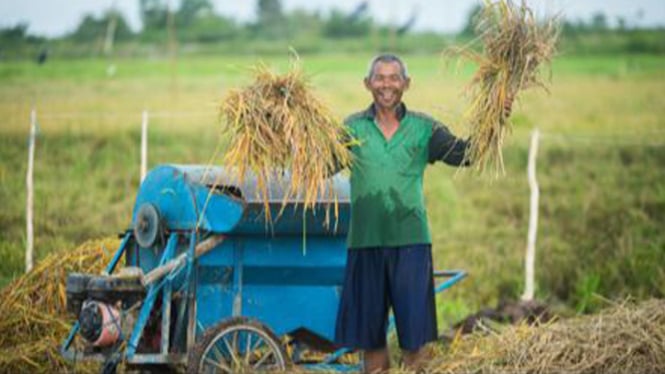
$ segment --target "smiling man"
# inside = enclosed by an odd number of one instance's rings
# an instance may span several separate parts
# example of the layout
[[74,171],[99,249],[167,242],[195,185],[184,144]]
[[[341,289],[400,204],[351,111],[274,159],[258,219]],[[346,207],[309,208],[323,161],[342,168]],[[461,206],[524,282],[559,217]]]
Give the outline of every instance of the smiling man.
[[[426,165],[439,160],[454,166],[464,165],[468,143],[452,135],[446,127],[431,117],[408,109],[402,101],[402,95],[409,87],[410,81],[405,64],[396,55],[384,54],[372,59],[364,84],[373,97],[373,103],[364,111],[352,115],[345,121],[352,136],[358,141],[351,149],[354,159],[351,168],[351,221],[348,239],[348,256],[342,293],[336,324],[336,340],[339,345],[364,351],[365,373],[386,372],[389,368],[389,354],[386,344],[386,331],[389,309],[393,309],[400,347],[403,351],[403,361],[408,368],[417,369],[422,362],[425,344],[437,338],[431,241],[423,192],[423,178]],[[511,102],[507,102],[506,110],[509,114]]]

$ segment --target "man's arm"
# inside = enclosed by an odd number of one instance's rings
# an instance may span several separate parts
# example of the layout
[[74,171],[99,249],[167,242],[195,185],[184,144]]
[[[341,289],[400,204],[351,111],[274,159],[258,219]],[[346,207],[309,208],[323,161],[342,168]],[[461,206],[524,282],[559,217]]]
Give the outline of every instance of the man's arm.
[[[435,120],[432,135],[429,142],[429,151],[428,162],[433,163],[436,161],[442,161],[453,166],[470,166],[471,160],[465,158],[465,153],[468,149],[470,145],[469,139],[465,140],[455,137],[446,126]],[[512,105],[514,100],[514,96],[508,96],[504,102],[504,118],[510,117],[512,110]]]
[[465,153],[469,146],[469,141],[458,138],[451,133],[446,126],[438,122],[434,125],[432,134],[428,146],[428,162],[433,163],[437,161],[441,161],[453,166],[470,166],[470,161],[465,159]]

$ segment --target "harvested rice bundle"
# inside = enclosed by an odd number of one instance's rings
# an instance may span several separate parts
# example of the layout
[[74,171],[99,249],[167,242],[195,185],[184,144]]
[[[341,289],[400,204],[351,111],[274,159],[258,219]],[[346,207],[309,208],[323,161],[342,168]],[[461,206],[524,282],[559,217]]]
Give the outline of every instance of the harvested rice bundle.
[[222,103],[223,132],[227,137],[229,144],[224,157],[224,164],[237,172],[240,184],[248,171],[257,177],[257,193],[264,203],[266,217],[270,223],[269,196],[268,187],[271,181],[289,170],[291,184],[286,187],[282,205],[296,197],[301,197],[305,209],[311,209],[318,199],[336,202],[329,176],[341,166],[348,166],[351,156],[346,144],[339,139],[350,139],[342,123],[334,118],[330,111],[311,93],[309,83],[298,64],[294,63],[286,74],[280,75],[273,73],[264,65],[255,66],[255,81],[249,86],[229,92]]
[[539,67],[551,61],[558,35],[558,24],[556,18],[551,18],[539,23],[524,2],[519,6],[508,0],[493,2],[485,0],[485,5],[476,20],[476,31],[483,47],[483,52],[479,53],[467,48],[453,51],[478,64],[478,69],[468,87],[471,98],[471,102],[465,114],[471,135],[470,150],[467,154],[467,159],[476,165],[481,172],[492,166],[498,175],[504,170],[501,150],[505,134],[510,128],[510,124],[506,116],[504,104],[507,99],[515,98],[519,91],[530,87],[537,86],[547,89],[539,76]]
[[439,353],[429,366],[430,371],[440,373],[608,373],[665,373],[665,300],[653,299],[638,304],[628,303],[615,305],[595,315],[584,316],[533,327],[524,324],[507,328],[491,335],[472,334],[457,338],[450,347]]
[[[116,248],[119,244],[117,238],[86,242],[76,249],[54,252],[41,261],[32,271],[18,278],[0,291],[0,349],[0,373],[15,372],[48,373],[72,371],[73,364],[66,362],[59,352],[60,347],[70,329],[72,317],[65,310],[66,295],[65,284],[67,274],[71,272],[100,273],[110,260],[112,253],[106,252],[103,248]],[[94,372],[94,364],[78,365],[75,371]]]

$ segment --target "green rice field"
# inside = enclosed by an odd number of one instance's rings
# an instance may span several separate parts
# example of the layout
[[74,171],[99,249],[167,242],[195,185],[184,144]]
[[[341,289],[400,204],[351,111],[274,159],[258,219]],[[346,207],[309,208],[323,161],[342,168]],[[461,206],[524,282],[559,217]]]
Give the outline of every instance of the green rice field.
[[[523,264],[529,216],[529,190],[526,169],[530,134],[536,127],[542,132],[537,168],[541,196],[536,264],[537,297],[571,312],[592,312],[603,306],[603,299],[665,297],[665,91],[665,55],[615,55],[587,57],[558,55],[551,69],[550,92],[534,90],[521,93],[513,110],[513,129],[504,146],[506,173],[498,179],[469,170],[456,170],[439,163],[429,168],[424,182],[437,267],[467,270],[471,276],[437,299],[441,317],[449,323],[484,306],[494,306],[501,298],[517,299],[523,291]],[[37,260],[54,250],[73,248],[88,239],[112,236],[128,228],[139,181],[141,112],[148,109],[150,116],[149,165],[167,163],[208,164],[219,142],[218,106],[226,91],[252,81],[251,65],[261,62],[283,71],[289,64],[287,53],[282,57],[181,57],[177,59],[52,60],[42,66],[29,62],[0,62],[0,277],[2,286],[24,271],[27,149],[31,107],[36,109],[39,128],[35,158],[35,244]],[[468,136],[463,117],[467,102],[463,91],[475,67],[445,60],[439,55],[405,55],[413,83],[404,98],[409,107],[438,117],[460,136]],[[371,97],[361,84],[371,55],[307,55],[302,60],[316,94],[328,104],[340,119],[369,105]]]

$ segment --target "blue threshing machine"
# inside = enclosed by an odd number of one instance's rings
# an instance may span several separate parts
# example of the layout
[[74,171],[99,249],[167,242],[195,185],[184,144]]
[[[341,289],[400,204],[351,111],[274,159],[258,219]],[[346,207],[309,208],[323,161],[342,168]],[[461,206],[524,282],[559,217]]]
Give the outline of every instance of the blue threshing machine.
[[[122,234],[121,244],[103,275],[72,273],[67,277],[67,308],[78,318],[62,347],[63,355],[71,360],[94,359],[104,362],[103,371],[113,372],[120,361],[141,369],[180,367],[191,373],[282,370],[293,364],[312,369],[348,371],[360,369],[358,360],[349,359],[348,350],[333,343],[335,321],[346,258],[346,237],[349,221],[349,181],[341,175],[333,176],[333,187],[338,198],[337,220],[332,201],[319,201],[314,209],[303,211],[302,200],[288,201],[280,216],[288,176],[282,176],[268,186],[273,223],[267,226],[263,201],[257,198],[256,180],[248,176],[242,185],[231,184],[231,177],[224,169],[193,166],[163,165],[151,171],[141,185],[134,208],[131,228]],[[437,293],[451,286],[465,276],[464,271],[441,271],[434,274],[446,279],[436,287]]]

